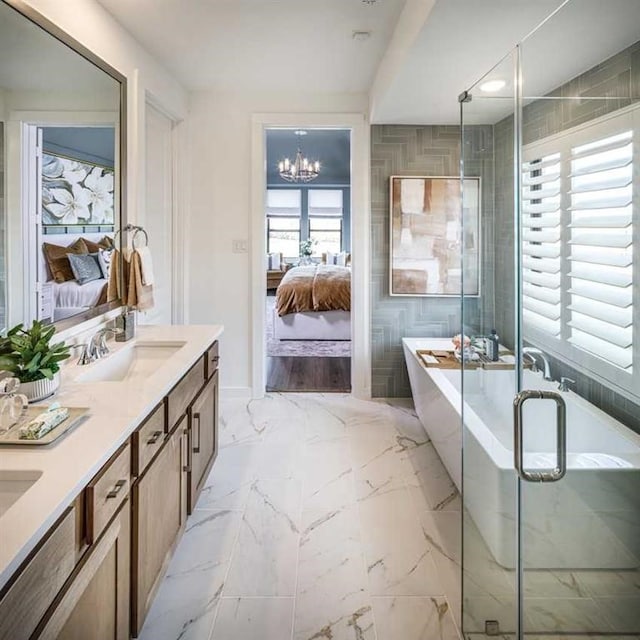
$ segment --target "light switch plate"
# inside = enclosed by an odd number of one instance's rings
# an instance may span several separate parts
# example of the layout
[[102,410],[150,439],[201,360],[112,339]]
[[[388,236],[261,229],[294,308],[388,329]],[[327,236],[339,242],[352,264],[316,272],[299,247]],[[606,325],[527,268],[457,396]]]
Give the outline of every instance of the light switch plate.
[[232,242],[232,253],[247,253],[248,249],[248,241],[244,239],[234,239]]

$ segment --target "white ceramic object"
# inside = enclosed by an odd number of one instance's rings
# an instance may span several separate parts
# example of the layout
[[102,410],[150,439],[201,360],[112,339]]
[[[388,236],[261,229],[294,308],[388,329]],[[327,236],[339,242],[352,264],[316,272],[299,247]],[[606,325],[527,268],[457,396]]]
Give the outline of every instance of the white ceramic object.
[[[570,391],[562,393],[567,409],[567,475],[560,482],[545,484],[522,483],[522,522],[525,532],[525,562],[529,569],[636,569],[640,564],[640,436],[574,393]],[[465,431],[463,435],[461,420],[461,371],[421,366],[415,349],[442,349],[442,342],[435,339],[404,338],[403,346],[417,414],[457,487],[462,491],[463,477],[461,457],[464,440],[464,504],[497,562],[507,568],[515,567],[516,539],[514,520],[517,488],[513,449],[513,398],[515,394],[515,370],[466,370],[464,408]],[[546,400],[526,403],[524,414],[524,460],[526,469],[547,469],[555,465],[555,403]],[[555,391],[558,383],[543,380],[542,374],[524,370],[522,388]]]
[[60,385],[60,377],[59,372],[56,372],[51,380],[45,378],[41,380],[30,382],[24,382],[20,384],[19,391],[25,395],[28,398],[29,402],[35,402],[46,398],[54,394]]

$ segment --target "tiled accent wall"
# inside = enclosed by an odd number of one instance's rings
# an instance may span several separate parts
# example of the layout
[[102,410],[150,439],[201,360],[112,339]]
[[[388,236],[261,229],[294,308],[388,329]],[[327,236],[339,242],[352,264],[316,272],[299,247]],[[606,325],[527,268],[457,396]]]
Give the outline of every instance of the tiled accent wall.
[[[460,332],[461,305],[459,298],[415,297],[390,297],[389,292],[389,179],[390,175],[441,176],[459,176],[460,130],[458,126],[428,126],[376,125],[371,128],[372,268],[371,294],[372,314],[372,396],[377,397],[409,397],[411,393],[401,345],[401,337],[448,337]],[[482,224],[483,242],[490,243],[493,231],[493,143],[492,126],[470,128],[464,140],[476,151],[466,164],[467,175],[476,175],[482,178]],[[482,317],[492,317],[493,306],[480,314],[479,306],[484,300],[493,301],[493,279],[489,277],[482,282],[482,298],[469,299],[465,316],[477,326]],[[493,273],[493,253],[484,247],[484,256],[488,258],[483,275]]]
[[[524,144],[552,135],[628,105],[640,99],[640,41],[555,90],[550,95],[566,99],[534,101],[523,109],[523,140]],[[510,347],[514,341],[514,248],[512,215],[513,205],[513,119],[508,117],[495,125],[496,225],[495,240],[496,262],[495,272],[496,290],[496,325],[502,341]],[[640,434],[640,407],[576,369],[551,357],[552,374],[557,380],[563,375],[576,380],[575,390],[589,401],[636,431]],[[595,100],[596,96],[608,100]]]

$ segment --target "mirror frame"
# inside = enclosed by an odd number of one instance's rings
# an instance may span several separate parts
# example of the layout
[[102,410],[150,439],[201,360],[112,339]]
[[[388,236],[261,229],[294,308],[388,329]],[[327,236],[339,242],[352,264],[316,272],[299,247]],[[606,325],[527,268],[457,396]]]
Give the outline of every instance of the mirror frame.
[[[119,148],[118,153],[119,171],[118,214],[116,230],[121,229],[126,223],[127,177],[127,78],[97,55],[31,6],[24,0],[0,0],[2,2],[18,12],[25,18],[69,48],[118,82],[120,86],[119,97]],[[62,320],[52,323],[56,328],[56,332],[61,332],[88,320],[124,306],[124,302],[120,300],[107,303]]]

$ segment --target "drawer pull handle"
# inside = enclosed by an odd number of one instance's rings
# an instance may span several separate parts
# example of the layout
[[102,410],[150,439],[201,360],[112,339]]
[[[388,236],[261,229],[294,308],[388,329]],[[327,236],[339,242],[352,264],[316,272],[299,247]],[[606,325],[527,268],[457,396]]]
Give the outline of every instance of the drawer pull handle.
[[186,472],[190,473],[192,470],[192,469],[191,465],[187,465],[183,466],[183,471]]
[[149,439],[146,444],[148,445],[152,445],[156,443],[162,434],[164,432],[160,431],[154,431]]
[[196,446],[194,443],[193,449],[193,453],[200,453],[201,435],[201,417],[199,412],[195,412],[193,415],[194,421],[197,425],[198,442]]
[[108,499],[116,498],[119,493],[122,489],[127,483],[127,481],[122,479],[116,482],[114,489],[109,492],[106,497]]
[[211,359],[212,363],[217,365],[219,362],[220,358],[219,356],[215,356]]

